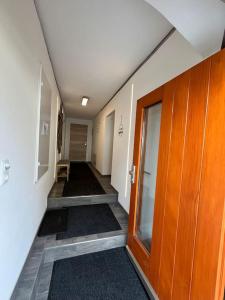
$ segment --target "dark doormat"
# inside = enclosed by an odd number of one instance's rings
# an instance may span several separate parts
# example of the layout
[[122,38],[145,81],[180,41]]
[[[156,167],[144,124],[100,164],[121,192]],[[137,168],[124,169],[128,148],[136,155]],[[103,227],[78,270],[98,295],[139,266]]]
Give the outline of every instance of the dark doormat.
[[145,300],[149,299],[144,287],[141,282],[131,262],[130,261],[125,248],[115,248],[117,249],[108,250],[79,256],[56,261],[54,263],[48,298],[50,300],[79,300],[83,299],[88,300]]
[[55,210],[50,210],[46,212],[42,221],[40,228],[38,232],[38,236],[42,236],[54,234],[61,232],[63,232],[67,230],[67,224],[68,210],[66,209],[57,209]]
[[80,162],[71,162],[70,164],[70,168],[69,181],[65,183],[63,194],[64,197],[80,196],[91,195],[96,195],[105,194],[105,192],[87,164],[88,163]]
[[84,236],[94,234],[102,233],[112,231],[120,230],[121,228],[118,222],[110,208],[108,204],[98,204],[94,205],[87,205],[71,207],[68,208],[67,230],[64,232],[58,233],[56,237],[57,240],[65,239],[73,237]]

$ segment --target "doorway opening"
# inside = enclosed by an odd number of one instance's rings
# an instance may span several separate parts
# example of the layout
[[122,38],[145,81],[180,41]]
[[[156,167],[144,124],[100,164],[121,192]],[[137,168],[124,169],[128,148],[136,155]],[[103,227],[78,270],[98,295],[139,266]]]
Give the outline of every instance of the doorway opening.
[[106,175],[111,176],[112,172],[112,168],[113,152],[114,131],[115,116],[115,110],[106,117],[105,124],[105,134],[104,149],[105,147],[104,156],[104,162],[103,160],[104,168],[104,175]]
[[71,124],[70,127],[70,140],[69,153],[69,157],[70,161],[86,161],[87,153],[87,141],[88,131],[88,127],[87,125],[75,124]]

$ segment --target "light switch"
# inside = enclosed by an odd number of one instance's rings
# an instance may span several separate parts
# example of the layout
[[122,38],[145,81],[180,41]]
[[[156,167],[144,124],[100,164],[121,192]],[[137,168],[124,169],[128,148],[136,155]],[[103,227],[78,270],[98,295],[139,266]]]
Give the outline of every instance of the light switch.
[[0,160],[0,186],[1,186],[8,181],[9,177],[9,174],[10,164],[8,159],[4,160]]

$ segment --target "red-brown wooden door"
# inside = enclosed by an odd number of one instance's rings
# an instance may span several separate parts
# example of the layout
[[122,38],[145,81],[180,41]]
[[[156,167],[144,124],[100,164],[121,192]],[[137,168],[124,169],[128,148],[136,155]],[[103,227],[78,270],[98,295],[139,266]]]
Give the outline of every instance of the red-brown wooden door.
[[[225,49],[182,74],[139,100],[137,106],[133,162],[136,168],[134,182],[131,189],[131,196],[128,237],[128,246],[157,294],[160,300],[199,300],[203,299],[212,300],[222,299],[225,285],[225,245],[224,241],[225,227],[225,186],[224,182],[225,174]],[[161,102],[160,129],[158,133],[159,143],[157,155],[151,153],[151,144],[147,141],[151,133],[151,115],[149,111],[155,108]],[[153,175],[147,169],[151,164],[151,159],[158,161],[155,165],[155,181],[148,180],[146,176]],[[148,228],[142,228],[143,222],[142,214],[145,214],[144,223]],[[146,185],[153,192],[146,195]],[[152,205],[146,207],[146,201]]]

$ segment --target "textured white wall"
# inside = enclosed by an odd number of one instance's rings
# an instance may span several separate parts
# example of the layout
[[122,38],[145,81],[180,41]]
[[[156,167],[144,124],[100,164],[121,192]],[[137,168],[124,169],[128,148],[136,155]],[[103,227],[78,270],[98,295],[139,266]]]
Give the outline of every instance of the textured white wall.
[[144,0],[147,2],[159,11],[191,44],[195,49],[205,57],[207,57],[220,50],[222,42],[225,26],[225,4],[223,0],[160,0]]
[[64,147],[64,157],[65,159],[69,159],[69,155],[70,139],[70,125],[72,124],[76,124],[87,125],[88,127],[87,145],[86,156],[86,161],[91,161],[91,157],[92,139],[92,132],[93,122],[92,120],[88,120],[73,118],[66,118],[65,122],[65,126],[64,141],[63,141],[65,146]]
[[[104,146],[105,118],[111,111],[115,110],[115,133],[113,147],[112,184],[119,193],[119,201],[126,211],[129,212],[130,194],[130,180],[128,172],[131,167],[133,159],[133,153],[134,133],[136,113],[136,104],[138,99],[191,67],[202,60],[202,56],[198,54],[192,46],[176,31],[165,43],[142,67],[129,81],[119,93],[114,98],[97,116],[94,122],[94,127],[93,150],[96,155],[96,168],[102,173],[104,167],[102,158],[104,155]],[[124,133],[122,136],[117,135],[121,116],[123,117]]]
[[[24,263],[47,205],[47,196],[54,180],[54,166],[57,158],[56,145],[56,132],[58,99],[58,93],[46,48],[33,2],[29,0],[0,1],[0,37],[1,41],[0,56],[0,159],[9,158],[11,166],[9,181],[4,186],[0,187],[0,205],[1,209],[0,224],[0,299],[5,300],[9,299]],[[40,64],[42,64],[52,90],[50,152],[49,169],[36,185],[34,182],[35,166],[36,137],[38,101],[38,91],[40,68]]]

